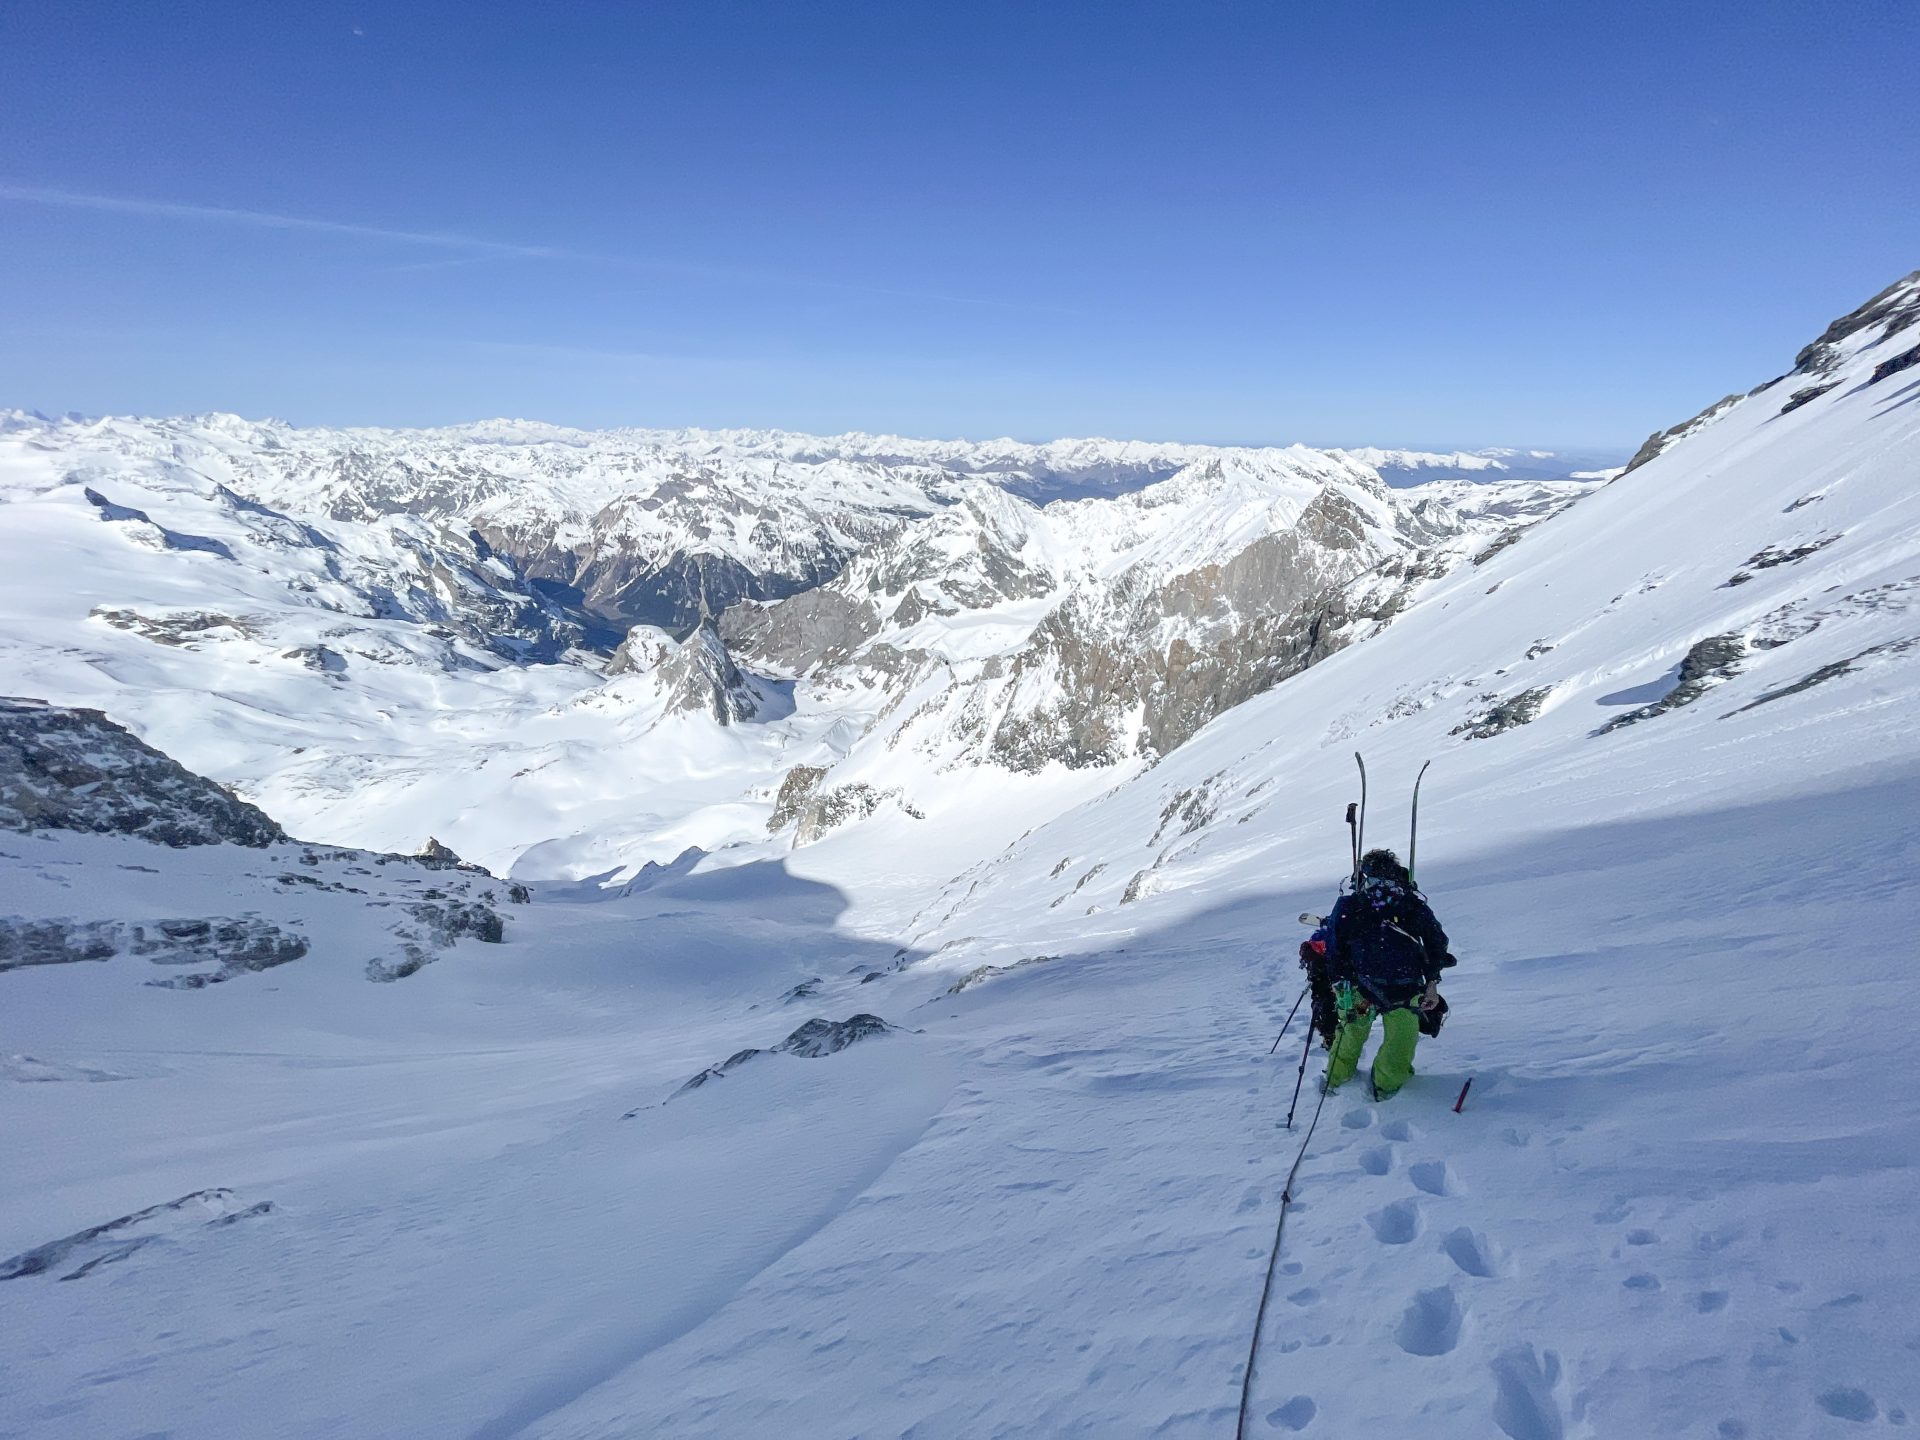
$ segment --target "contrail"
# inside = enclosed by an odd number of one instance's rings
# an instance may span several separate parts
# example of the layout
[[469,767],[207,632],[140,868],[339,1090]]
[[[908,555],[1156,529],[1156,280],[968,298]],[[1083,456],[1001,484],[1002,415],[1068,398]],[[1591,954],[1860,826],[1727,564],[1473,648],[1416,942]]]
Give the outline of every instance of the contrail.
[[387,241],[463,252],[472,257],[516,258],[601,265],[744,283],[761,283],[818,288],[952,304],[1057,312],[1057,307],[841,281],[817,277],[583,251],[568,247],[510,242],[446,231],[421,231],[259,211],[242,208],[96,194],[0,181],[0,201],[167,219],[231,224],[265,229]]

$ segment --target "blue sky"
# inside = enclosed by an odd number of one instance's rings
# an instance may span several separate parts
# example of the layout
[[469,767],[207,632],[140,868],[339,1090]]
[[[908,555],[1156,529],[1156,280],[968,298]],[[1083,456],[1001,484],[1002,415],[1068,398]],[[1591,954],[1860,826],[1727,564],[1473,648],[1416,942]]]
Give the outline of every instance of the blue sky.
[[1085,433],[1230,442],[1624,445],[1776,372],[1830,319],[1920,263],[1919,5],[1900,0],[1823,3],[1379,3],[999,3],[679,3],[103,3],[18,0],[0,10],[0,406],[145,413],[222,409],[312,423],[426,424],[510,414],[577,424],[748,425],[1033,438]]

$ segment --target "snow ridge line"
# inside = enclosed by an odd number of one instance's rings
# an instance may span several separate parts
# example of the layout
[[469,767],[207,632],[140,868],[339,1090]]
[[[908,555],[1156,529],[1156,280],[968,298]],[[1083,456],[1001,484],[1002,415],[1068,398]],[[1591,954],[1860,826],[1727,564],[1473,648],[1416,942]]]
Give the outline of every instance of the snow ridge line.
[[1330,1090],[1324,1084],[1311,1123],[1284,1185],[1275,1234],[1244,1372],[1235,1440],[1245,1440],[1253,1377],[1258,1345],[1269,1303],[1273,1279],[1281,1246],[1285,1222],[1292,1197],[1292,1186],[1311,1142]]

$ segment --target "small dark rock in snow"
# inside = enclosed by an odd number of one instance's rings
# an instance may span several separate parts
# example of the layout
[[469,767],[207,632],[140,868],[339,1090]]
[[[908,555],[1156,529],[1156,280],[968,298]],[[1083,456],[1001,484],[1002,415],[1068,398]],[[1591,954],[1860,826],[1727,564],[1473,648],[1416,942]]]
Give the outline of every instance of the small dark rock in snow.
[[1779,414],[1785,415],[1807,404],[1834,389],[1840,382],[1834,381],[1801,388],[1792,393],[1786,403],[1782,405]]
[[1691,704],[1708,690],[1736,674],[1747,649],[1745,639],[1736,633],[1707,637],[1692,646],[1682,661],[1675,687],[1661,699],[1616,717],[1592,732],[1596,737]]
[[1868,383],[1872,384],[1920,364],[1920,344],[1878,364],[1872,373]]
[[676,1098],[718,1079],[747,1062],[763,1055],[788,1054],[803,1058],[819,1058],[836,1053],[859,1041],[887,1033],[898,1028],[870,1013],[859,1013],[843,1021],[833,1021],[817,1017],[806,1022],[791,1033],[786,1040],[766,1049],[752,1048],[739,1051],[720,1064],[699,1072],[682,1085],[669,1099]]
[[56,1277],[61,1280],[78,1280],[103,1266],[125,1259],[154,1242],[192,1230],[216,1228],[273,1212],[273,1203],[265,1200],[248,1206],[230,1189],[214,1188],[192,1192],[173,1201],[149,1207],[33,1248],[0,1262],[0,1282],[39,1275],[78,1261],[74,1268]]
[[1551,692],[1551,687],[1537,687],[1497,701],[1489,708],[1452,729],[1449,734],[1462,735],[1469,740],[1490,738],[1507,730],[1529,723],[1537,717]]

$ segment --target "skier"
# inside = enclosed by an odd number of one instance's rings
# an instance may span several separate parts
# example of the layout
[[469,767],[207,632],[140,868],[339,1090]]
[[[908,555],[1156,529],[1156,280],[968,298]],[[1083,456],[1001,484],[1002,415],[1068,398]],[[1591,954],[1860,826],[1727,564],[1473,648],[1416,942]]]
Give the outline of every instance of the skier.
[[1323,1084],[1331,1092],[1353,1076],[1377,1013],[1382,1017],[1384,1038],[1370,1072],[1375,1099],[1385,1099],[1398,1092],[1413,1074],[1413,1057],[1420,1032],[1436,1033],[1445,1004],[1436,988],[1440,971],[1455,964],[1444,932],[1407,870],[1390,850],[1376,849],[1363,855],[1354,892],[1341,896],[1314,939],[1324,943],[1323,971],[1333,1002],[1331,1052]]

